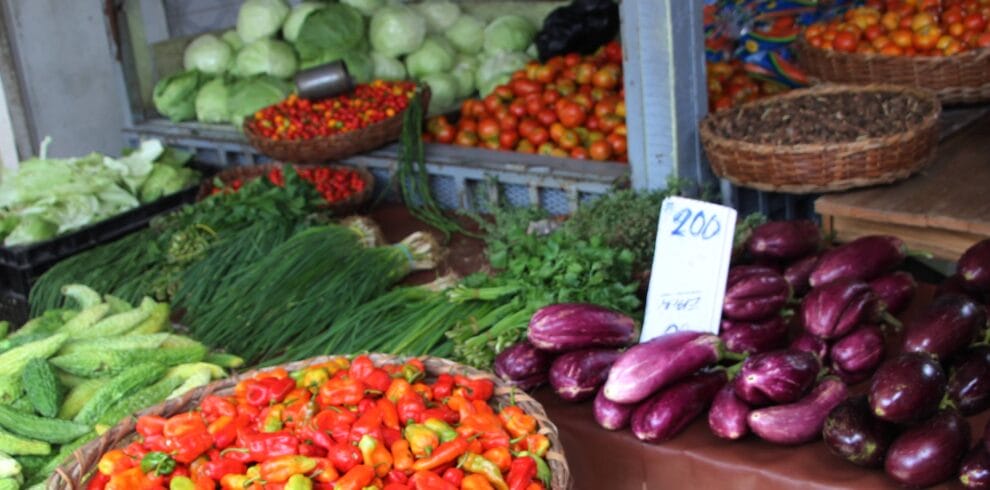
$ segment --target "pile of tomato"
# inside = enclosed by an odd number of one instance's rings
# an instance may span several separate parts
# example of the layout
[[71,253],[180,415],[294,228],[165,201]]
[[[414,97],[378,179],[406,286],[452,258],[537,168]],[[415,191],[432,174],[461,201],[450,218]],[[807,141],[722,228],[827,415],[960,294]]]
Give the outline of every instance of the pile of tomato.
[[197,409],[169,417],[141,416],[135,425],[139,439],[123,448],[104,453],[88,486],[89,490],[313,490],[540,490],[549,487],[550,470],[543,457],[550,445],[548,438],[537,432],[537,421],[514,404],[495,411],[488,403],[495,388],[490,380],[443,374],[434,381],[425,383],[423,363],[414,359],[402,364],[376,366],[366,355],[350,361],[341,357],[291,373],[278,367],[240,382],[232,396],[207,395]]
[[737,60],[732,61],[710,62],[706,65],[709,110],[713,112],[731,107],[763,97],[784,92],[789,89],[785,86],[777,82],[767,80],[761,81],[751,76],[745,71],[741,62]]
[[622,50],[618,42],[612,42],[590,56],[571,54],[551,58],[545,63],[531,62],[523,69],[513,74],[510,82],[499,86],[483,99],[471,99],[464,102],[456,125],[443,116],[429,120],[424,140],[458,145],[582,159],[627,161],[627,151],[624,91],[622,85]]
[[349,132],[369,126],[394,116],[405,109],[415,92],[415,83],[406,81],[386,81],[379,80],[366,84],[358,85],[352,92],[317,101],[300,98],[294,93],[281,102],[258,111],[248,123],[251,130],[266,138],[274,140],[303,140]]
[[865,6],[847,11],[843,18],[826,23],[819,23],[809,26],[804,34],[810,45],[824,49],[843,52],[876,53],[892,56],[949,56],[974,49],[990,47],[990,0],[868,0]]
[[[352,169],[346,168],[317,167],[297,169],[298,175],[304,180],[311,183],[327,202],[332,204],[343,201],[363,192],[368,185],[358,172]],[[282,168],[277,167],[268,172],[267,177],[270,182],[281,187],[285,185]],[[244,185],[243,179],[234,179],[224,188],[214,188],[211,193],[236,192]]]

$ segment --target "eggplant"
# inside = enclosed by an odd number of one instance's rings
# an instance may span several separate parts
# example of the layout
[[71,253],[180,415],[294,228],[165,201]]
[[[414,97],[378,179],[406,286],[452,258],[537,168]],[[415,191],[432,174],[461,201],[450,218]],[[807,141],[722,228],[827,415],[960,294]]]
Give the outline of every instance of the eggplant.
[[880,327],[872,324],[864,325],[835,342],[830,349],[830,356],[833,369],[843,380],[850,384],[857,383],[868,378],[884,359],[885,345],[883,333]]
[[801,320],[806,331],[816,336],[827,340],[841,337],[852,331],[859,323],[874,321],[879,317],[879,302],[867,283],[856,280],[841,280],[819,287],[813,288],[803,300],[800,307]]
[[786,267],[782,275],[791,287],[795,296],[802,296],[810,290],[811,286],[809,281],[811,273],[817,265],[821,256],[816,254],[801,259]]
[[726,383],[715,396],[708,413],[708,422],[712,433],[721,438],[731,440],[737,440],[748,434],[749,430],[747,418],[751,408],[748,404],[736,396],[732,383]]
[[748,415],[748,423],[751,430],[761,438],[770,442],[789,445],[800,444],[812,441],[821,436],[825,420],[832,409],[846,398],[848,390],[845,384],[836,378],[827,376],[812,391],[803,398],[793,403],[773,406],[754,410]]
[[963,278],[958,273],[948,277],[938,284],[933,297],[937,298],[945,295],[952,294],[961,295],[969,298],[978,303],[984,303],[988,299],[986,295],[968,290],[965,286]]
[[947,387],[948,396],[963,415],[968,416],[974,415],[990,408],[990,346],[984,345],[977,345],[969,348],[954,360],[950,370],[950,374]]
[[722,352],[721,340],[714,335],[697,332],[683,331],[658,337],[648,342],[635,345],[621,354],[612,367],[604,387],[605,397],[614,402],[628,404],[642,401],[658,390],[720,360]]
[[874,415],[881,419],[896,423],[910,423],[924,419],[934,414],[937,410],[946,390],[946,376],[940,364],[929,354],[915,352],[901,354],[884,362],[873,375],[868,393],[870,405]]
[[766,320],[754,322],[745,322],[729,320],[722,320],[720,337],[729,351],[750,354],[765,352],[781,348],[786,344],[789,327],[781,316],[777,315]]
[[870,287],[878,298],[884,308],[888,313],[896,315],[905,311],[913,299],[918,285],[910,273],[903,271],[898,271],[877,278],[869,282]]
[[636,404],[621,404],[610,401],[604,395],[604,390],[599,390],[593,402],[593,412],[596,422],[602,427],[608,430],[621,430],[628,426],[633,412],[637,406]]
[[836,281],[847,280],[869,281],[894,269],[907,257],[907,250],[902,240],[896,237],[887,235],[871,235],[859,238],[851,242],[842,245],[825,253],[811,274],[809,281],[812,287],[819,287]]
[[494,364],[494,373],[510,384],[524,390],[532,389],[547,381],[551,363],[553,359],[552,354],[538,349],[525,339],[509,347],[496,356]]
[[789,221],[773,221],[765,223],[755,228],[747,243],[747,248],[750,255],[757,259],[788,261],[805,256],[817,250],[822,245],[822,238],[818,225],[809,220],[791,220]]
[[753,406],[761,406],[794,402],[806,394],[817,378],[822,366],[817,356],[812,353],[795,350],[781,350],[751,356],[744,361],[740,371],[733,382],[735,393],[740,399]]
[[805,331],[800,333],[790,344],[789,349],[809,352],[815,354],[824,366],[829,357],[830,346],[826,341],[811,334]]
[[975,446],[963,460],[959,472],[959,480],[965,488],[972,489],[990,489],[990,452],[988,452],[982,440]]
[[781,308],[787,303],[791,294],[790,287],[781,274],[770,268],[762,266],[735,266],[729,272],[723,304],[723,316],[728,319],[740,321],[753,321],[765,319],[778,314]]
[[528,340],[539,349],[554,352],[565,352],[574,350],[598,347],[603,348],[615,348],[627,346],[635,341],[637,328],[635,321],[627,316],[615,311],[595,305],[585,304],[564,303],[547,306],[538,310],[531,318],[529,323]]
[[888,450],[884,466],[886,474],[900,484],[921,487],[931,486],[956,476],[970,443],[970,430],[967,422],[957,410],[944,410],[928,420],[907,429],[892,442]]
[[725,385],[727,378],[725,370],[719,369],[713,371],[696,373],[660,391],[636,408],[631,419],[632,432],[640,440],[653,443],[664,441],[676,436],[707,408],[718,391]]
[[876,418],[872,414],[866,396],[854,396],[847,399],[832,409],[825,421],[822,433],[825,444],[832,453],[856,465],[867,467],[880,467],[883,463],[886,452],[895,435],[895,427],[891,424]]
[[550,383],[557,395],[564,400],[574,402],[581,401],[592,397],[605,381],[608,375],[609,369],[619,356],[619,351],[612,349],[585,349],[561,355],[552,363],[549,377]]
[[970,343],[978,331],[984,330],[986,323],[986,313],[984,308],[964,296],[948,294],[935,299],[921,315],[914,318],[906,325],[902,349],[908,352],[925,352],[944,360],[949,358]]
[[957,263],[957,273],[962,280],[962,284],[966,289],[974,292],[985,293],[990,292],[990,239],[985,239],[968,248],[960,258]]

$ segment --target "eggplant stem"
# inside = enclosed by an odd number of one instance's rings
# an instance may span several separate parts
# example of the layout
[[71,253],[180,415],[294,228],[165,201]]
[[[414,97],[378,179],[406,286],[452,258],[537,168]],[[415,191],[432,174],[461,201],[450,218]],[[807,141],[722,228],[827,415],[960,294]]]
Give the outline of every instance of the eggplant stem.
[[934,255],[930,252],[922,250],[918,250],[908,249],[906,253],[906,257],[920,258],[930,260],[934,258]]
[[949,393],[946,393],[940,402],[939,406],[939,410],[957,409],[956,404],[950,397]]
[[746,353],[735,352],[727,350],[723,348],[721,354],[721,359],[730,361],[739,362],[745,361],[750,355]]
[[897,331],[900,331],[903,327],[902,322],[888,312],[884,311],[880,313],[881,320],[892,327]]
[[738,375],[741,370],[745,360],[740,360],[734,364],[726,368],[725,368],[728,379],[730,382]]

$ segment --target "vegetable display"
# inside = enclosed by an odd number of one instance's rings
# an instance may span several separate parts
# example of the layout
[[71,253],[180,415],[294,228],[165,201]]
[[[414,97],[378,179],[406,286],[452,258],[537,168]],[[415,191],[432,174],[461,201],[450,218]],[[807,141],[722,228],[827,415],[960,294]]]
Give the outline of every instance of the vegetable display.
[[[353,196],[364,192],[367,186],[359,173],[349,168],[325,167],[318,168],[304,168],[296,171],[302,180],[312,183],[327,202],[331,204],[347,200]],[[274,168],[265,176],[271,183],[281,187],[285,185],[285,178],[281,168]],[[237,192],[245,183],[240,179],[234,179],[227,186],[219,188],[213,188],[212,193],[217,194],[225,192]]]

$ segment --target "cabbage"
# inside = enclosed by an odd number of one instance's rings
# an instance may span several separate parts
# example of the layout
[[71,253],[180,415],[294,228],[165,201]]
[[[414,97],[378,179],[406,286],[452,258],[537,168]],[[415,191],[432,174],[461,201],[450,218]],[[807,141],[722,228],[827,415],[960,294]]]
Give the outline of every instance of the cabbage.
[[290,42],[295,42],[302,25],[308,16],[316,11],[326,7],[325,3],[305,1],[293,7],[282,28],[282,34],[285,39]]
[[511,79],[511,75],[518,70],[523,69],[530,60],[528,56],[523,53],[514,52],[498,53],[484,60],[476,73],[476,82],[479,92],[482,97],[486,96],[497,86],[506,83]]
[[426,20],[412,8],[399,4],[395,4],[379,9],[372,18],[370,22],[369,35],[372,46],[374,50],[384,55],[393,57],[410,53],[418,49],[423,42],[426,32]]
[[289,78],[296,73],[297,69],[296,55],[291,46],[284,42],[270,39],[261,39],[246,45],[237,55],[233,71],[237,76],[246,77],[263,74],[270,75],[280,78]]
[[458,51],[467,54],[476,54],[482,51],[484,40],[484,34],[485,24],[475,17],[468,15],[462,15],[456,21],[444,34],[447,38]]
[[524,51],[532,42],[536,33],[535,27],[526,18],[516,15],[507,15],[496,18],[484,29],[484,51],[489,54],[495,54],[501,52],[507,52]]
[[12,246],[41,241],[49,239],[55,236],[58,230],[57,225],[37,215],[28,215],[22,217],[19,223],[6,238],[4,242],[4,246]]
[[370,54],[373,64],[373,75],[375,79],[386,80],[404,80],[407,75],[404,64],[396,58],[386,56],[376,52]]
[[201,122],[212,123],[221,123],[229,121],[228,98],[228,88],[222,78],[217,78],[208,82],[201,87],[195,98],[195,107],[196,119]]
[[295,47],[303,60],[309,61],[322,57],[326,57],[325,52],[330,51],[338,54],[337,59],[360,45],[364,39],[364,20],[359,11],[349,6],[341,4],[329,4],[328,6],[311,13],[302,24],[296,39]]
[[410,77],[418,80],[427,74],[440,73],[446,72],[453,68],[456,53],[450,44],[443,38],[431,35],[425,40],[420,48],[406,57],[406,66]]
[[140,188],[139,196],[142,203],[149,203],[179,191],[191,185],[194,181],[198,179],[198,174],[193,170],[186,168],[160,164],[155,166],[153,170],[148,176]]
[[288,15],[290,10],[284,0],[246,0],[242,5],[239,11],[236,26],[236,30],[240,38],[247,44],[257,40],[274,36],[279,30]]
[[456,106],[457,98],[457,93],[459,86],[457,79],[452,75],[444,73],[435,73],[424,76],[421,81],[429,86],[431,91],[428,113],[433,115],[445,112],[452,109]]
[[229,92],[228,106],[230,113],[230,122],[237,126],[241,126],[244,118],[267,106],[277,103],[285,98],[291,90],[291,86],[282,80],[268,76],[260,76],[239,81],[230,87]]
[[179,122],[192,119],[195,115],[194,98],[201,81],[201,74],[196,70],[187,70],[162,79],[157,82],[153,91],[153,102],[157,111],[174,122]]
[[455,96],[459,99],[465,98],[472,94],[475,90],[475,76],[476,68],[468,64],[457,64],[454,68],[451,74],[458,83],[458,89]]
[[414,6],[425,19],[429,32],[434,33],[442,34],[457,21],[461,13],[460,7],[456,4],[448,0],[425,0],[421,3]]
[[184,52],[184,66],[186,70],[195,69],[207,74],[220,74],[227,70],[233,55],[233,51],[227,43],[211,34],[204,34],[193,40],[186,48]]
[[245,43],[237,33],[236,30],[231,29],[226,31],[221,35],[221,39],[225,42],[231,47],[233,52],[236,52],[243,48]]
[[361,51],[355,51],[344,55],[343,60],[348,72],[352,78],[356,83],[367,83],[373,80],[374,76],[374,65],[373,61],[369,55]]
[[341,0],[341,3],[348,5],[360,11],[364,16],[369,17],[373,15],[379,9],[385,4],[385,0]]

